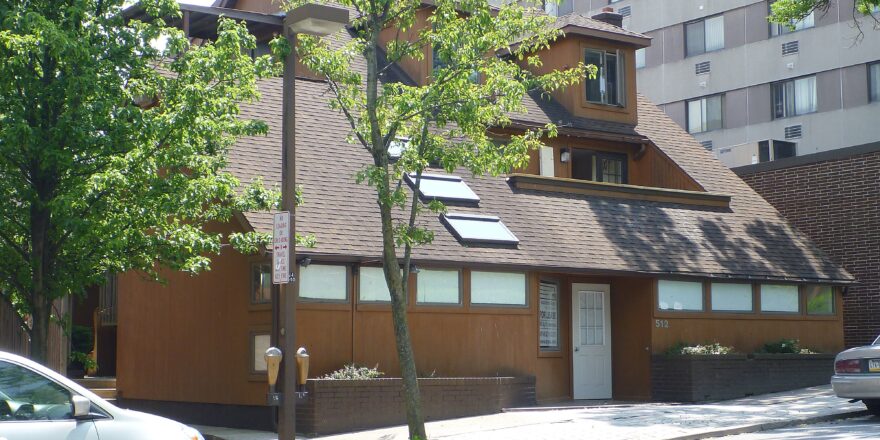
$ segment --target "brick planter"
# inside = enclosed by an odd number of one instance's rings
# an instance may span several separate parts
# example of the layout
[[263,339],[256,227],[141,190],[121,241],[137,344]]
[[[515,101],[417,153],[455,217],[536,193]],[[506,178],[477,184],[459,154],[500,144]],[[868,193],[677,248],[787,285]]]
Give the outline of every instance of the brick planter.
[[[375,428],[406,423],[401,378],[367,380],[341,380],[309,379],[306,385],[308,396],[297,403],[297,431],[308,434],[328,434]],[[423,404],[423,410],[426,421],[496,413],[507,407],[535,405],[535,377],[492,377],[488,378],[431,378],[419,379],[420,392]]]
[[820,385],[829,383],[833,370],[834,354],[757,354],[747,355],[733,354],[729,355],[653,355],[652,360],[652,400],[659,401],[690,402],[720,400],[730,399]]

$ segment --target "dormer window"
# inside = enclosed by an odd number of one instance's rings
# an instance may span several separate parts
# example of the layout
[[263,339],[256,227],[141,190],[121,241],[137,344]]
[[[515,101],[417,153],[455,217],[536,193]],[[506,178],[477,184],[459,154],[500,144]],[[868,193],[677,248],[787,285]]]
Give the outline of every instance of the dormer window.
[[625,73],[623,52],[618,51],[612,51],[589,49],[585,51],[585,65],[595,65],[598,69],[596,79],[586,78],[586,98],[588,102],[607,105],[624,106],[625,102],[624,73]]
[[620,184],[624,184],[628,183],[627,174],[627,154],[598,151],[577,148],[573,148],[570,153],[571,167],[571,177],[574,179]]

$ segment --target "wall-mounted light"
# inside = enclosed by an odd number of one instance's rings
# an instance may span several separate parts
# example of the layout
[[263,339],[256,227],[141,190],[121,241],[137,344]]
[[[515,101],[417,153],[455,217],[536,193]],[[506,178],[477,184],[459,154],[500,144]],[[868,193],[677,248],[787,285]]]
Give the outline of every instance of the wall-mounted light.
[[571,157],[571,153],[569,148],[562,148],[560,154],[560,162],[564,163],[568,163],[569,162]]
[[305,267],[309,266],[311,263],[311,258],[309,257],[305,257],[300,260],[299,263],[300,266]]

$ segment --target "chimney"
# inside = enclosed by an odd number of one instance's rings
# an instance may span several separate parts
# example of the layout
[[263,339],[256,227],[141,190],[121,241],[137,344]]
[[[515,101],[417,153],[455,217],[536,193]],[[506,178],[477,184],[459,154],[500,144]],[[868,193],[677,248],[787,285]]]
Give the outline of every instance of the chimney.
[[614,8],[606,6],[607,7],[603,7],[602,12],[596,15],[592,16],[592,19],[604,22],[612,25],[618,27],[622,27],[623,21],[623,17],[621,14],[614,12]]

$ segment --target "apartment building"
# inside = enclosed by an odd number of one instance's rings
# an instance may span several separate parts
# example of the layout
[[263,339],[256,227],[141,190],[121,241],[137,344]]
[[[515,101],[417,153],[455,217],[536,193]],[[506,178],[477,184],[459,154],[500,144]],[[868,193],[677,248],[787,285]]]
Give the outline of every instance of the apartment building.
[[729,167],[740,166],[871,143],[880,139],[880,33],[873,18],[856,14],[861,29],[855,25],[852,0],[833,0],[828,10],[815,12],[791,28],[767,22],[771,2],[748,0],[711,1],[699,0],[654,1],[650,0],[567,0],[560,4],[548,7],[548,12],[563,15],[570,12],[597,12],[609,6],[622,15],[624,28],[653,37],[653,45],[637,52],[639,91],[654,102]]

